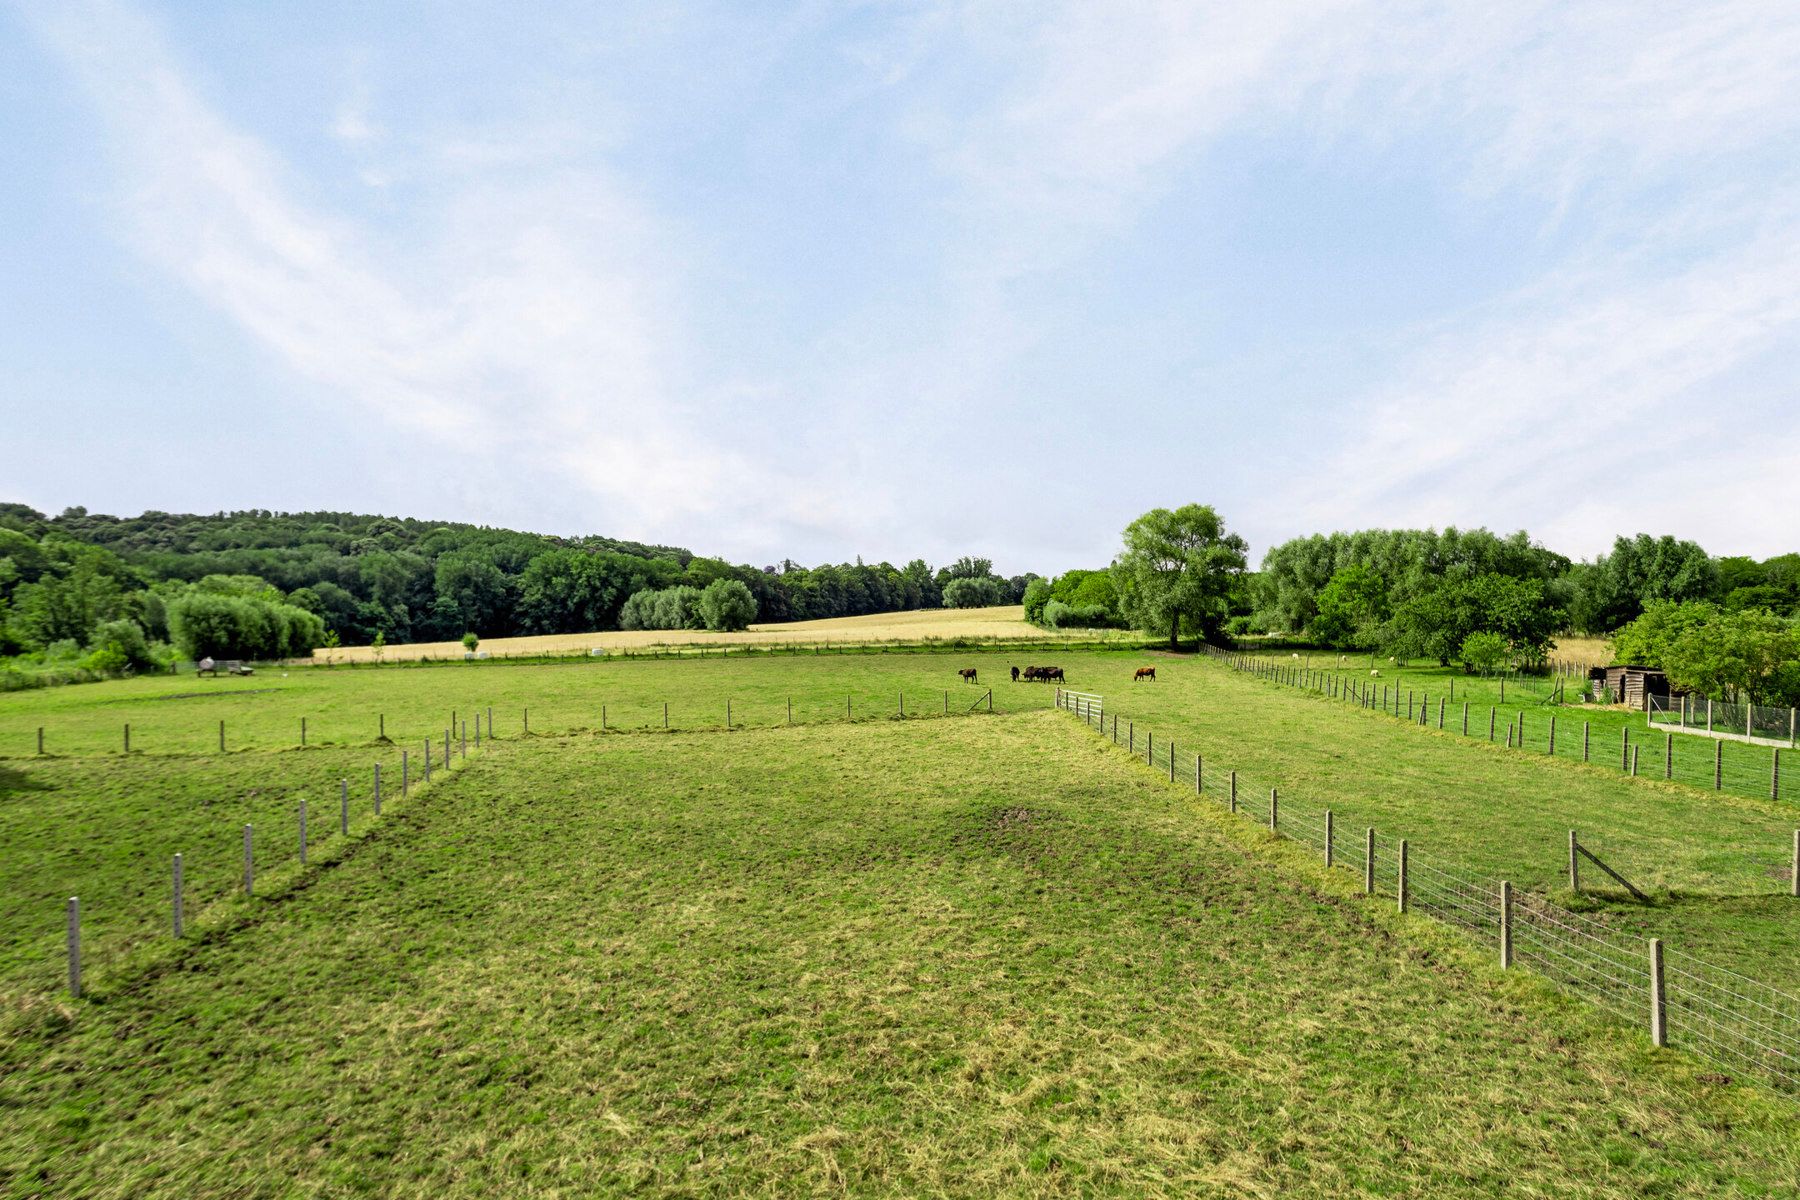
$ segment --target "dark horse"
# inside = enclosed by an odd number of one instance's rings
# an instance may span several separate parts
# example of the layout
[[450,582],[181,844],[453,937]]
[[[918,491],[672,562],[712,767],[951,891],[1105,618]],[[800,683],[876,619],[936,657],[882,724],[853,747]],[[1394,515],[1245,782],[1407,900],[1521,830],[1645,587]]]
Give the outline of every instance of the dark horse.
[[1011,668],[1011,678],[1014,683],[1018,682],[1021,674],[1020,670],[1016,665]]

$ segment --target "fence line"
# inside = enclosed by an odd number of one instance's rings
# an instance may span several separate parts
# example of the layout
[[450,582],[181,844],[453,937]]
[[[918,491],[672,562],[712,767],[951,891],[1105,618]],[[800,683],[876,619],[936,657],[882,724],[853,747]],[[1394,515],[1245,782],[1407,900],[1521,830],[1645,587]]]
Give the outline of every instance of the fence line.
[[[491,743],[507,740],[504,725],[497,730],[492,705],[474,709],[472,740],[469,719],[458,711],[450,713],[450,724],[422,742],[387,741],[385,715],[377,714],[380,742],[401,755],[399,787],[390,788],[387,799],[406,799],[431,782],[433,768],[446,769],[480,751],[484,741]],[[833,723],[839,720],[947,718],[994,712],[992,690],[969,687],[928,694],[898,694],[898,700],[883,706],[868,696],[859,712],[853,695],[844,696],[843,717],[825,716],[811,723]],[[335,847],[315,831],[308,837],[308,799],[298,796],[291,839],[277,836],[282,860],[272,869],[277,887],[284,887],[294,872],[309,869],[309,850],[327,849],[328,858]],[[244,825],[244,848],[240,866],[241,882],[235,890],[209,899],[208,909],[240,892],[249,896],[269,894],[271,870],[265,849],[271,839],[265,824],[254,834]],[[183,938],[197,915],[194,896],[187,880],[196,866],[191,854],[175,853],[171,860],[170,901],[166,925],[160,920],[147,928],[161,926],[171,930],[175,939]],[[530,725],[529,708],[522,709],[519,730],[514,739],[601,732],[626,732],[606,718],[607,705],[595,705],[599,725],[550,733]],[[97,945],[99,939],[89,936],[86,957],[91,960],[97,947],[105,959],[133,953],[143,942],[142,930],[124,929],[107,939],[110,945]],[[68,945],[70,980],[79,980],[83,969],[79,916],[75,916]],[[352,803],[348,780],[339,780],[339,839],[350,838]],[[687,727],[696,731],[742,727],[742,705],[733,713],[731,700],[725,699],[718,714],[726,723]],[[383,816],[382,768],[378,761],[372,768],[371,818]],[[784,697],[785,722],[778,720],[764,728],[793,723],[792,697]],[[643,729],[669,729],[667,705],[659,701],[662,724],[647,723]],[[1098,719],[1101,697],[1091,696],[1092,710]],[[43,729],[38,730],[38,754],[44,754]],[[90,924],[97,913],[91,902],[86,909]],[[837,712],[835,699],[822,711]],[[79,913],[80,905],[75,903],[69,911]],[[109,758],[105,753],[83,757]]]
[[[1742,705],[1714,705],[1713,726],[1735,728],[1736,733],[1714,732],[1713,752],[1676,745],[1675,731],[1703,732],[1708,723],[1704,698],[1687,705],[1685,727],[1679,724],[1683,714],[1651,711],[1645,728],[1634,730],[1628,722],[1614,745],[1595,744],[1588,719],[1576,730],[1571,719],[1584,710],[1561,704],[1557,690],[1534,696],[1548,711],[1521,710],[1516,720],[1498,721],[1499,705],[1486,705],[1487,713],[1451,696],[1457,685],[1451,680],[1442,695],[1341,672],[1269,660],[1202,644],[1202,652],[1231,669],[1265,681],[1297,688],[1359,707],[1381,711],[1407,722],[1560,758],[1615,763],[1621,774],[1668,780],[1746,796],[1781,800],[1800,798],[1791,761],[1796,746],[1761,736],[1745,737],[1746,720],[1755,731],[1800,729],[1800,712],[1762,707],[1748,718]],[[1723,742],[1733,742],[1728,756]],[[1784,773],[1784,752],[1790,760]]]
[[1660,725],[1678,732],[1701,734],[1763,744],[1795,746],[1800,743],[1800,709],[1726,701],[1691,694],[1677,697],[1651,695],[1646,698],[1649,725]]
[[[1389,889],[1401,908],[1418,912],[1473,936],[1494,939],[1504,966],[1523,965],[1628,1022],[1641,1023],[1648,1012],[1653,1043],[1678,1046],[1721,1066],[1758,1075],[1784,1088],[1800,1088],[1800,997],[1674,950],[1664,952],[1660,940],[1633,941],[1601,922],[1515,888],[1507,881],[1483,879],[1426,861],[1406,841],[1367,830],[1365,837],[1339,835],[1329,809],[1320,809],[1282,789],[1252,788],[1239,772],[1208,765],[1191,773],[1196,794],[1215,799],[1287,839],[1318,848],[1329,866],[1362,874],[1366,891]],[[1116,714],[1110,723],[1095,716],[1100,705],[1059,695],[1058,706],[1116,744],[1125,745]],[[1176,778],[1175,743],[1155,738],[1172,775]],[[1279,793],[1280,821],[1271,826],[1266,798]],[[1156,755],[1146,761],[1161,774]]]

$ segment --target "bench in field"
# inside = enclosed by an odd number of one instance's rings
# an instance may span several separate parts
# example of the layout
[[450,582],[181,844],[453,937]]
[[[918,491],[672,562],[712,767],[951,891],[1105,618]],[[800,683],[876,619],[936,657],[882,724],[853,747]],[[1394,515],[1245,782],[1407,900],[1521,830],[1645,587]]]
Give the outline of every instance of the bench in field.
[[212,674],[216,677],[220,673],[239,676],[248,676],[254,673],[253,668],[238,660],[226,660],[216,661],[209,657],[201,659],[196,665],[196,675]]

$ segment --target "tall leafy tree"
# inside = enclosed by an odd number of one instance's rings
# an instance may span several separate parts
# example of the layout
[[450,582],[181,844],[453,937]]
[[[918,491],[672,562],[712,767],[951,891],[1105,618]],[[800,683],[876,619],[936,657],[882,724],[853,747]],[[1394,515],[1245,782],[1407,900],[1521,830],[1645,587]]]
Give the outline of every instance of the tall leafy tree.
[[1170,648],[1177,649],[1183,627],[1206,637],[1214,636],[1227,613],[1228,599],[1239,575],[1245,570],[1247,547],[1242,537],[1228,532],[1216,511],[1207,505],[1189,504],[1176,509],[1156,508],[1136,518],[1124,531],[1124,548],[1113,564],[1124,615],[1137,627],[1148,632],[1168,631]]

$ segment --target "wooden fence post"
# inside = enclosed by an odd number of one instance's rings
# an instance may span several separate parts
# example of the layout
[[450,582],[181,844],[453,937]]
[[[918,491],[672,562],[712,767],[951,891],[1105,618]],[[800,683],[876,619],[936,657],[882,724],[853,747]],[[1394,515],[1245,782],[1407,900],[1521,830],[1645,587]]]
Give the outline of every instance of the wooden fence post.
[[1511,881],[1502,881],[1500,887],[1500,964],[1503,970],[1510,968],[1513,962],[1513,895]]
[[1463,704],[1462,717],[1462,733],[1465,738],[1468,734],[1469,714],[1470,703],[1466,700]]
[[1629,767],[1630,737],[1629,739],[1630,728],[1627,726],[1622,728],[1621,753],[1621,770],[1625,772]]
[[1578,861],[1577,838],[1576,831],[1572,829],[1568,831],[1568,869],[1569,885],[1572,892],[1579,894],[1580,890]]
[[1634,743],[1631,747],[1630,768],[1630,775],[1635,778],[1638,774],[1639,758],[1640,745]]
[[1323,850],[1324,864],[1327,869],[1333,867],[1334,845],[1334,819],[1332,810],[1326,809],[1324,816],[1324,845]]
[[1723,740],[1716,740],[1715,748],[1714,790],[1722,790],[1722,764]]
[[1590,721],[1583,721],[1583,762],[1590,762],[1591,734]]
[[1666,1013],[1666,996],[1663,945],[1660,938],[1650,938],[1651,1034],[1654,1046],[1664,1047],[1668,1045]]
[[173,936],[179,938],[184,936],[184,898],[183,857],[181,853],[175,853],[172,862],[172,920]]
[[1673,771],[1673,732],[1665,731],[1665,769],[1664,778],[1672,781]]
[[1401,839],[1398,844],[1397,872],[1398,876],[1397,893],[1397,908],[1399,912],[1407,912],[1409,904],[1408,875],[1408,843],[1406,839]]
[[385,714],[378,714],[378,740],[385,740]]
[[1780,747],[1772,747],[1770,798],[1777,801],[1780,796]]
[[303,715],[300,719],[300,731],[301,735],[300,742],[303,747],[307,745],[307,718]]
[[1490,706],[1490,716],[1489,739],[1490,743],[1494,743],[1495,737],[1497,714],[1495,707]]
[[1793,837],[1793,843],[1790,882],[1790,891],[1793,896],[1800,897],[1800,829],[1795,829]]
[[1169,744],[1168,752],[1169,764],[1169,781],[1171,784],[1175,782],[1176,768],[1176,744],[1172,739]]
[[220,754],[226,752],[226,735],[225,722],[222,718],[219,723],[218,734],[218,746]]
[[1195,762],[1195,787],[1196,795],[1203,795],[1203,764],[1201,756],[1196,755]]
[[1556,723],[1556,718],[1554,714],[1549,717],[1548,738],[1548,756],[1554,757],[1555,753]]
[[37,728],[37,755],[44,755],[44,727],[41,726]]
[[1234,769],[1230,774],[1229,810],[1232,814],[1237,812],[1237,774]]
[[1366,827],[1365,834],[1364,895],[1370,895],[1374,894],[1376,837],[1374,827]]
[[1270,788],[1270,797],[1269,827],[1272,833],[1278,831],[1278,792],[1277,788]]
[[81,963],[80,908],[79,896],[72,896],[67,900],[66,919],[66,939],[68,962],[68,989],[72,997],[79,998],[82,993]]
[[123,727],[123,753],[129,756],[130,750],[130,723],[125,723]]
[[1440,731],[1444,728],[1445,721],[1446,698],[1440,697],[1437,726]]

